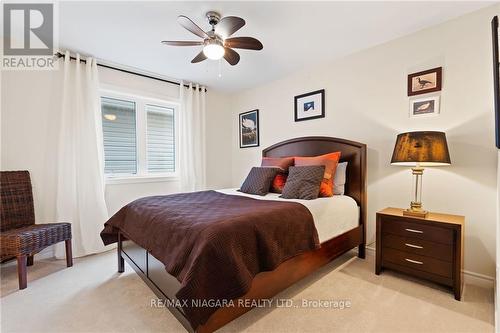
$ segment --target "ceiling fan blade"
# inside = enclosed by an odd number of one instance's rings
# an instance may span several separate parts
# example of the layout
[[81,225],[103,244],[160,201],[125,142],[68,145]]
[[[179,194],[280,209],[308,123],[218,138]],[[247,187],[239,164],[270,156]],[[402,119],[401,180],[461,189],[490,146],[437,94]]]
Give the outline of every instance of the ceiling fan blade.
[[178,23],[191,32],[196,35],[202,38],[207,38],[209,37],[205,31],[204,31],[197,25],[191,20],[187,17],[183,15],[179,15],[181,16],[178,16]]
[[255,50],[262,50],[263,46],[261,42],[254,38],[250,37],[235,37],[233,38],[229,38],[224,41],[224,45],[227,47],[234,48],[246,49]]
[[202,41],[161,41],[162,44],[173,46],[197,46],[202,45],[205,43]]
[[228,17],[223,17],[220,21],[215,27],[215,33],[219,35],[224,38],[226,38],[230,36],[237,31],[242,27],[245,25],[245,20],[241,18],[233,16],[226,16]]
[[224,47],[225,52],[224,54],[224,58],[229,64],[233,66],[237,64],[239,62],[240,58],[239,54],[235,51],[227,47]]
[[206,60],[207,58],[203,52],[203,49],[196,57],[191,60],[191,63],[196,63]]

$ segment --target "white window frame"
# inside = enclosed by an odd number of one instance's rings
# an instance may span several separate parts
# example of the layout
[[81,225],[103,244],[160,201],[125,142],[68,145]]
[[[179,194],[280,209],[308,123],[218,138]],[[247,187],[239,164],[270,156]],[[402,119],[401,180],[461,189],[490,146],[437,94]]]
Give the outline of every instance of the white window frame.
[[[100,98],[104,97],[134,102],[135,103],[136,127],[136,148],[137,174],[105,174],[106,184],[138,183],[155,182],[177,181],[179,177],[179,107],[179,103],[175,101],[171,101],[160,98],[153,97],[129,93],[106,88],[100,90]],[[147,162],[147,120],[146,105],[152,105],[160,107],[170,108],[174,110],[174,138],[175,142],[174,146],[175,154],[175,172],[159,173],[148,173]]]

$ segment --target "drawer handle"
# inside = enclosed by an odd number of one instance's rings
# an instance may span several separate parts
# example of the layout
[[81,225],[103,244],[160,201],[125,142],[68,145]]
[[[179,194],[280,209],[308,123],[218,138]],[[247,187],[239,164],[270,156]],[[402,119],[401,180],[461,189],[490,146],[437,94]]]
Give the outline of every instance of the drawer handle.
[[406,258],[405,259],[406,261],[412,263],[420,265],[424,264],[423,263],[423,262],[410,259]]
[[423,246],[416,245],[407,243],[404,244],[408,247],[419,249],[423,249]]
[[406,228],[405,230],[409,232],[423,234],[423,231],[414,229]]

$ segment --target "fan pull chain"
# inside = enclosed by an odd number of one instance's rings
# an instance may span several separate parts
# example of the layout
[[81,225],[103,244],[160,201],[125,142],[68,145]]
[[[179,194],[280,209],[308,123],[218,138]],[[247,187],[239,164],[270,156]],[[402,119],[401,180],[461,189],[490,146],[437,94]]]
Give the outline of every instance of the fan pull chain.
[[218,78],[222,78],[222,59],[223,58],[219,59],[218,64]]

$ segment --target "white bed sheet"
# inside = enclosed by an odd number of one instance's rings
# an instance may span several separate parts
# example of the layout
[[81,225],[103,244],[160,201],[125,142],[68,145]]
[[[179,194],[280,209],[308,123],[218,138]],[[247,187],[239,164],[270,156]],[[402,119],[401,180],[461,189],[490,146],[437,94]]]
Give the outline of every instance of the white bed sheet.
[[224,194],[244,196],[262,200],[294,201],[303,204],[312,214],[319,238],[320,242],[323,242],[350,230],[358,226],[359,222],[359,207],[354,199],[345,195],[335,195],[331,197],[324,197],[312,200],[286,199],[279,198],[280,194],[274,193],[269,193],[264,196],[253,195],[240,192],[235,189],[222,189],[217,191]]

